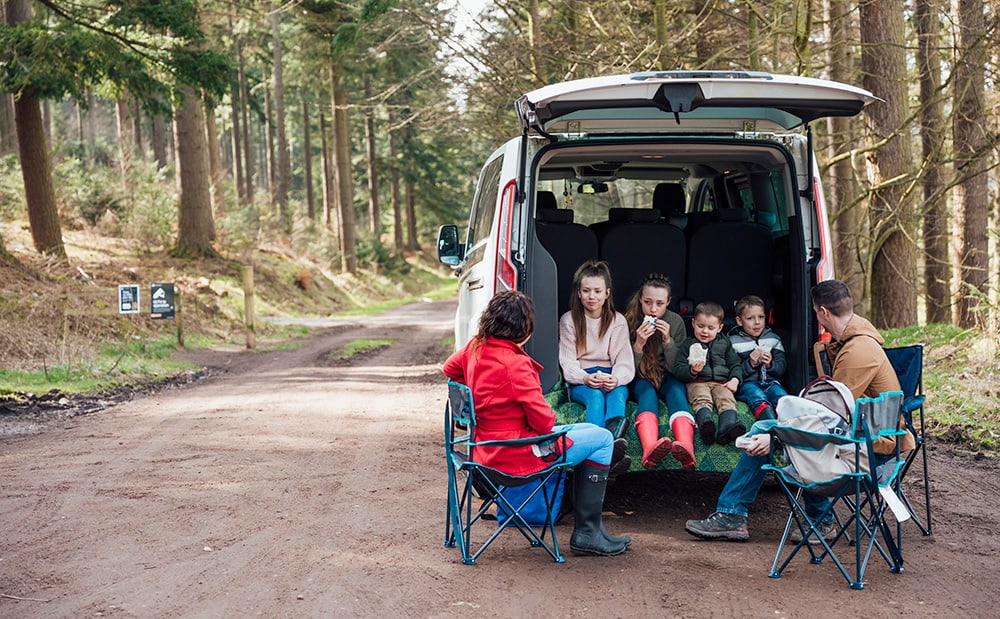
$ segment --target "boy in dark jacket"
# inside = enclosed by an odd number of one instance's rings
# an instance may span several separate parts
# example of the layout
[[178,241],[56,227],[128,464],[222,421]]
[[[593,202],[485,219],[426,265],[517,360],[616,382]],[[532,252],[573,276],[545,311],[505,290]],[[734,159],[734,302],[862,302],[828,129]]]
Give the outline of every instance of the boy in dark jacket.
[[780,337],[766,325],[765,304],[759,296],[750,295],[740,299],[735,306],[737,326],[730,331],[729,338],[742,362],[743,380],[736,394],[736,399],[746,403],[757,420],[776,419],[774,408],[778,399],[788,394],[779,380],[785,374],[786,365],[785,354]]
[[[734,394],[741,384],[743,376],[740,358],[729,339],[722,333],[724,310],[717,302],[704,302],[695,307],[692,320],[693,337],[688,337],[677,350],[675,377],[686,383],[687,393],[703,443],[709,445],[713,443],[728,444],[747,431],[745,426],[738,422]],[[718,410],[718,435],[712,409],[713,404]]]

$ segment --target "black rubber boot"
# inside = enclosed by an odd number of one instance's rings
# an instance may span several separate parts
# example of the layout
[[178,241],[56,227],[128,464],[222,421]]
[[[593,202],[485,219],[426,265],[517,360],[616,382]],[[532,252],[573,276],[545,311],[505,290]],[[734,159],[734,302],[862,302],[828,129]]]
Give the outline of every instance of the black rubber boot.
[[614,439],[618,439],[623,437],[626,424],[625,417],[615,417],[606,420],[605,424],[605,428],[611,432]]
[[607,469],[583,463],[574,468],[574,528],[570,540],[570,549],[574,554],[608,556],[620,554],[626,550],[629,544],[620,537],[622,541],[614,542],[606,537],[602,519],[603,504],[607,481]]
[[622,438],[617,438],[614,442],[613,447],[613,451],[608,477],[608,482],[614,482],[618,476],[629,471],[631,464],[631,458],[627,455],[628,445],[626,439]]
[[[560,511],[556,521],[557,525],[565,515],[574,511],[574,496],[575,490],[573,484],[574,475],[572,469],[567,475],[566,483],[569,485],[563,495],[563,499]],[[602,525],[601,529],[604,536],[611,543],[616,544],[624,542],[626,546],[632,545],[632,538],[629,536],[616,536],[609,533]]]
[[718,444],[732,444],[738,436],[746,433],[746,426],[738,421],[736,410],[729,409],[720,412],[719,417],[719,424],[717,440]]
[[697,410],[695,414],[695,419],[703,445],[709,446],[715,442],[716,433],[716,429],[711,408],[707,407],[702,407]]

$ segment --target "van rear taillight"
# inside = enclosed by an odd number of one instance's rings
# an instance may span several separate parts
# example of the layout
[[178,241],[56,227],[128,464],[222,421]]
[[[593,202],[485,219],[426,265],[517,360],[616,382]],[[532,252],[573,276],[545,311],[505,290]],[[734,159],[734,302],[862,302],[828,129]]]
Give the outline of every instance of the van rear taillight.
[[821,182],[815,174],[812,178],[813,186],[813,198],[815,202],[819,237],[820,256],[816,269],[816,282],[834,279],[834,265],[832,249],[832,238],[829,223],[829,217]]
[[512,223],[511,219],[516,191],[516,182],[512,180],[504,187],[500,208],[500,214],[498,218],[496,267],[495,278],[495,292],[507,290],[512,290],[516,288],[516,270],[510,258],[511,234]]

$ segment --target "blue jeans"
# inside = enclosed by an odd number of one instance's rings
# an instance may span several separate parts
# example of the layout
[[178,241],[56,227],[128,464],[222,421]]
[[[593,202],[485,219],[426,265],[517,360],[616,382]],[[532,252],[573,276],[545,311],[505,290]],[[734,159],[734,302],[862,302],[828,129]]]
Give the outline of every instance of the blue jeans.
[[[621,385],[607,392],[600,389],[596,389],[582,385],[571,385],[569,389],[570,400],[581,404],[585,407],[586,412],[585,416],[586,422],[602,427],[606,424],[607,420],[617,418],[623,418],[625,414],[625,405],[628,393],[627,386]],[[610,374],[612,368],[600,367],[593,367],[586,370],[589,375],[599,371]]]
[[[718,499],[715,511],[747,517],[749,505],[754,502],[768,473],[760,468],[771,460],[769,456],[752,456],[745,452],[740,457]],[[806,513],[812,518],[820,515],[828,503],[828,498],[806,492],[802,497]],[[749,433],[751,435],[767,433],[772,426],[776,424],[776,420],[767,420],[754,423]]]
[[776,405],[779,398],[788,394],[780,382],[775,380],[764,380],[766,381],[754,382],[755,381],[741,383],[735,395],[737,399],[747,404],[751,413],[756,414],[758,407],[765,402],[769,403],[772,407]]
[[557,432],[563,429],[568,429],[567,438],[572,439],[572,444],[563,455],[563,461],[574,466],[586,461],[592,464],[606,467],[610,465],[613,449],[613,440],[611,432],[602,427],[587,423],[576,423],[578,424],[557,425],[553,428],[553,432]]
[[685,386],[671,374],[666,373],[658,393],[650,381],[643,378],[637,378],[631,383],[630,388],[633,399],[638,403],[637,413],[648,411],[658,414],[659,405],[658,396],[666,402],[670,414],[685,411],[690,413],[690,407],[687,399]]

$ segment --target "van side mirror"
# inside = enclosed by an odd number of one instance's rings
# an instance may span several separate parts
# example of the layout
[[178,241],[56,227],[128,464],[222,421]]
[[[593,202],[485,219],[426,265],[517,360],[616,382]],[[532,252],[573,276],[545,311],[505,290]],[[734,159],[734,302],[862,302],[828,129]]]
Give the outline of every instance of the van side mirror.
[[459,243],[458,228],[455,224],[445,224],[440,227],[438,232],[437,247],[437,253],[439,261],[454,268],[462,262],[464,250],[463,244]]

